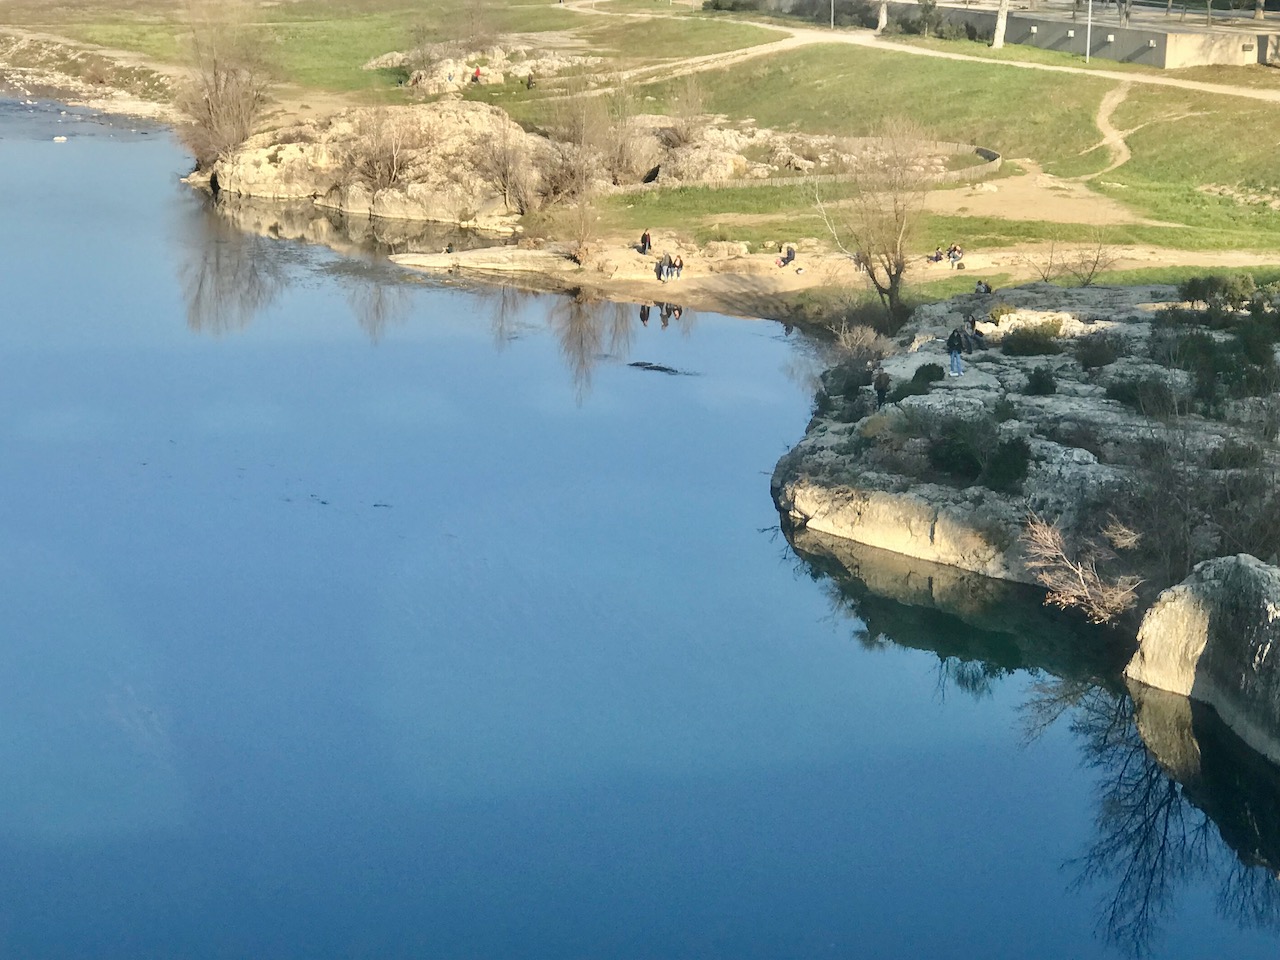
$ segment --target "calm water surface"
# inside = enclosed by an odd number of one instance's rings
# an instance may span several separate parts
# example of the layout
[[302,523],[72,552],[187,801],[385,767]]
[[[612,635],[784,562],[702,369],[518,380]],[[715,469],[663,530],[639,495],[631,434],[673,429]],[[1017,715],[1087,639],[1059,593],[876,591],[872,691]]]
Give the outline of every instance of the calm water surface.
[[813,348],[775,324],[692,314],[642,327],[634,309],[452,289],[315,247],[241,234],[177,184],[187,161],[166,135],[7,103],[0,110],[0,367],[0,575],[0,955],[10,958],[1120,958],[1140,948],[1175,958],[1274,957],[1277,947],[1265,771],[1178,785],[1138,740],[1129,698],[1029,635],[880,599],[779,535],[767,475],[808,421]]

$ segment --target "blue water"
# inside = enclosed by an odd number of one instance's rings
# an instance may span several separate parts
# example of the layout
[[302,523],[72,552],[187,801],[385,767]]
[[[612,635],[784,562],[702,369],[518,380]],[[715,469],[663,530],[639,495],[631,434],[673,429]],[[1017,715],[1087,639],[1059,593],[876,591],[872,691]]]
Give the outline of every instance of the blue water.
[[[498,299],[405,276],[386,265],[237,233],[176,182],[187,161],[167,135],[6,104],[0,111],[0,492],[0,956],[19,958],[1071,958],[1127,955],[1099,917],[1115,883],[1081,877],[1109,768],[1092,766],[1069,716],[1028,744],[1024,705],[1040,676],[1013,669],[975,691],[954,683],[927,636],[870,650],[832,581],[811,572],[779,534],[767,474],[808,422],[814,347],[775,324],[701,314],[641,327],[635,311],[541,296]],[[1210,825],[1201,867],[1181,869],[1147,940],[1158,957],[1274,957],[1275,927],[1245,927],[1218,904],[1222,872],[1238,862]],[[680,376],[634,368],[633,360],[671,366]]]

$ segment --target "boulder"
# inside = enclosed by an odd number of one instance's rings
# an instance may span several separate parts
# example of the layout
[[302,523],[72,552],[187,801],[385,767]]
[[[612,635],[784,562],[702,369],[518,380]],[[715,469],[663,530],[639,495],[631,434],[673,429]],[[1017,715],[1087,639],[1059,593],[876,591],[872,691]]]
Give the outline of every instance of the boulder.
[[1188,696],[1213,706],[1220,716],[1246,743],[1276,762],[1280,762],[1280,610],[1280,570],[1247,554],[1213,559],[1200,564],[1185,581],[1163,592],[1144,616],[1138,636],[1139,647],[1125,671],[1127,677],[1142,684]]

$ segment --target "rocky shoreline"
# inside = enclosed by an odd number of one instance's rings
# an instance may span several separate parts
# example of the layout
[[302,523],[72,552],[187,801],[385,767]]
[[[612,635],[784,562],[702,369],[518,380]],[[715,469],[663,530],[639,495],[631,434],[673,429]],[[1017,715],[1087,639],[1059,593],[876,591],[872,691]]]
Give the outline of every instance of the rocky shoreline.
[[[1210,703],[1251,747],[1280,763],[1280,670],[1271,651],[1280,637],[1280,571],[1254,556],[1275,560],[1276,532],[1269,523],[1280,456],[1273,415],[1280,407],[1280,375],[1277,371],[1277,289],[1254,290],[1243,303],[1207,303],[1200,311],[1170,286],[1062,289],[1045,283],[968,296],[917,309],[882,362],[895,390],[877,410],[866,354],[856,353],[824,374],[813,418],[802,441],[779,461],[772,479],[773,498],[789,530],[837,538],[998,581],[1042,585],[1059,604],[1115,621],[1139,646],[1126,674],[1134,681]],[[973,320],[973,352],[962,354],[963,374],[949,376],[948,335]],[[1126,600],[1103,617],[1090,594]],[[1046,530],[1058,552],[1045,554]]]

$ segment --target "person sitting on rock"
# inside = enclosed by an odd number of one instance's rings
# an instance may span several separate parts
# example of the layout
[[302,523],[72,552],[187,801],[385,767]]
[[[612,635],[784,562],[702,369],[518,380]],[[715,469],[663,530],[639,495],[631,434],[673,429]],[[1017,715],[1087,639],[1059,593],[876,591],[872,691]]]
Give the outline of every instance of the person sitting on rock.
[[948,258],[953,269],[957,267],[963,256],[963,250],[959,245],[953,244],[948,252]]
[[975,287],[975,293],[979,295],[986,295],[992,292],[991,286],[983,280],[978,280]]
[[471,81],[473,83],[479,83],[481,78],[481,68],[477,66],[472,76]]

